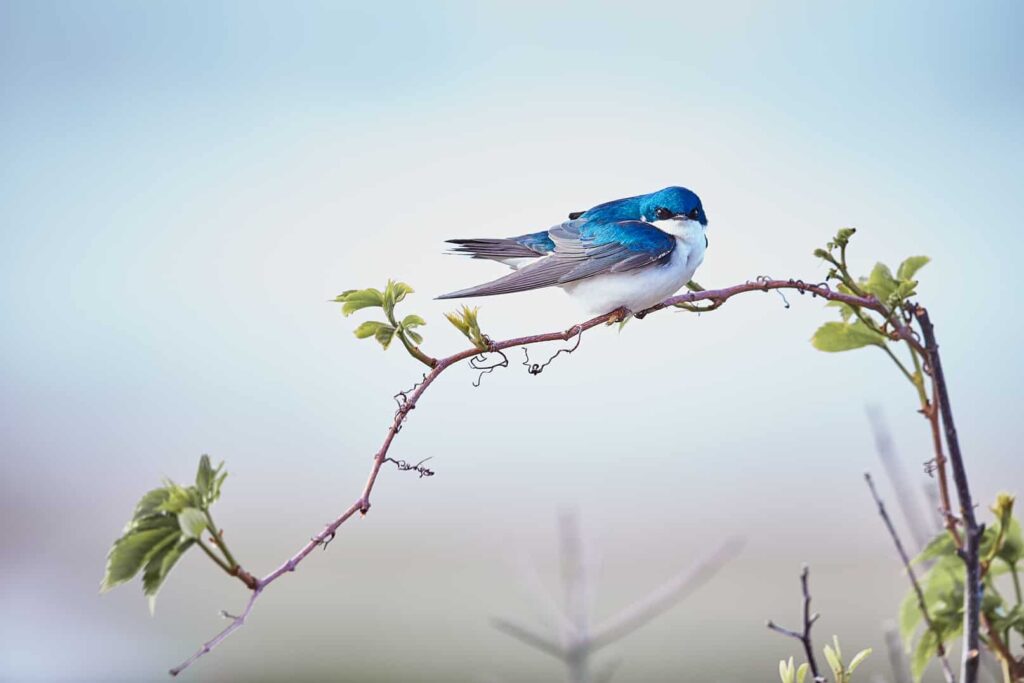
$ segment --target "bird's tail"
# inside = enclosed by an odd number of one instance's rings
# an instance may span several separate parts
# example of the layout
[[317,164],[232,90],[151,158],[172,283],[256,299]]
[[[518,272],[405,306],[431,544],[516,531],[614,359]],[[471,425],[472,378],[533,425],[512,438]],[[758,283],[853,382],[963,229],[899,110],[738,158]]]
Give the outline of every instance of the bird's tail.
[[511,274],[488,283],[438,296],[437,299],[447,299],[480,296],[487,296],[531,289],[548,285],[535,283],[532,277],[523,277],[524,270],[531,274],[545,259],[539,258],[547,255],[554,247],[546,231],[539,233],[510,238],[447,239],[447,243],[455,245],[450,253],[467,255],[472,258],[497,261],[517,269],[517,273]]
[[449,253],[467,255],[476,259],[485,259],[503,261],[507,259],[534,258],[544,255],[512,238],[480,238],[478,239],[455,239],[447,240],[447,243],[455,245]]

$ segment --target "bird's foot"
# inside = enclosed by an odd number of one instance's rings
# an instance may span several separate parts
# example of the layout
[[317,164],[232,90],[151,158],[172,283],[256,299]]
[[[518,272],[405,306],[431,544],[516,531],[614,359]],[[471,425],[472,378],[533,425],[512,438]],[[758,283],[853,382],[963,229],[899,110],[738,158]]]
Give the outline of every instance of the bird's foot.
[[607,316],[606,324],[610,325],[618,323],[624,323],[635,314],[627,307],[623,306],[616,309],[609,313]]

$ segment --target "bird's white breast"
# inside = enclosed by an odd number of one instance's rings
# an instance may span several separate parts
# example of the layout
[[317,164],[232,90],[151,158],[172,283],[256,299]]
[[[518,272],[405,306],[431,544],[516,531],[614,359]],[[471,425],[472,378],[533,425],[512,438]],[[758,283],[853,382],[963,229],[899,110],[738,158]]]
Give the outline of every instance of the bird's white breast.
[[635,313],[669,298],[690,280],[703,260],[706,247],[705,228],[698,221],[674,220],[653,222],[663,231],[676,237],[676,245],[667,263],[656,264],[618,273],[607,273],[564,285],[563,289],[588,310],[596,314],[607,313],[624,306]]

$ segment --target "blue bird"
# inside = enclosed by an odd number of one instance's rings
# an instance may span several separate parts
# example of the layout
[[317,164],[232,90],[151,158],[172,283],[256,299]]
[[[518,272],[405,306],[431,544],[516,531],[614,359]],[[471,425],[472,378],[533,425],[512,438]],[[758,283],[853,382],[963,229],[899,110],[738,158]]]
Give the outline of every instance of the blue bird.
[[442,299],[498,295],[552,286],[559,286],[591,312],[602,315],[623,307],[631,312],[639,312],[670,297],[690,280],[703,260],[708,242],[705,234],[707,219],[699,197],[687,188],[673,186],[648,194],[610,201],[581,212],[569,213],[569,220],[547,230],[508,238],[486,239],[452,239],[453,252],[500,262],[513,268],[515,272],[490,282],[436,297]]

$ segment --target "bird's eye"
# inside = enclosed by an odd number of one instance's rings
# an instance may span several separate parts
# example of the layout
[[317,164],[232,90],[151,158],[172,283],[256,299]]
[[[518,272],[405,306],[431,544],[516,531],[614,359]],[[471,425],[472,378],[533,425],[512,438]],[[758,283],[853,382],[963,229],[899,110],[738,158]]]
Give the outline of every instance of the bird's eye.
[[661,220],[665,220],[670,218],[674,215],[669,209],[662,207],[658,207],[655,212],[657,219]]
[[700,212],[699,208],[695,208],[688,213],[688,217],[692,220],[697,220],[699,217]]

